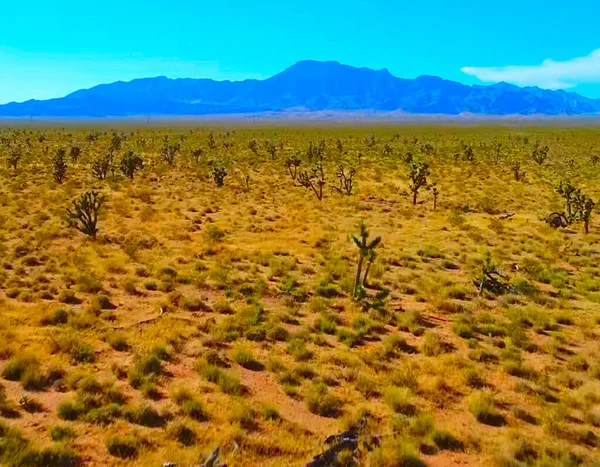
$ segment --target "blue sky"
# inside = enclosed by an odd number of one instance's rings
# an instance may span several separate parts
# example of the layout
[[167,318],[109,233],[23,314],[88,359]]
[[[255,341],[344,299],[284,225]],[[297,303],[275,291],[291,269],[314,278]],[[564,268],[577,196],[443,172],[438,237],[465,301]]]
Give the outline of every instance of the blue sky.
[[435,75],[469,84],[504,80],[518,84],[567,89],[600,99],[600,50],[599,26],[600,4],[597,0],[560,1],[556,0],[453,1],[435,0],[412,2],[375,0],[315,1],[290,2],[270,0],[203,2],[199,0],[107,0],[92,2],[69,0],[30,0],[26,2],[3,2],[0,35],[0,103],[37,98],[59,97],[75,90],[107,82],[162,75],[173,77],[208,77],[216,79],[264,78],[278,72],[301,59],[336,60],[350,65],[389,69],[396,76],[410,78],[425,74]]

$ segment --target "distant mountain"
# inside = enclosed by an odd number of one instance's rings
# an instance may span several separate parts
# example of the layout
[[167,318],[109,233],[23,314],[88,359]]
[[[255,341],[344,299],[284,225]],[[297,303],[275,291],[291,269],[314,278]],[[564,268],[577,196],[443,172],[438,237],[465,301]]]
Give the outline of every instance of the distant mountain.
[[34,100],[0,106],[0,116],[15,117],[101,117],[147,115],[182,116],[271,112],[301,109],[307,111],[337,110],[342,111],[368,110],[383,112],[401,111],[413,114],[440,114],[457,115],[463,113],[490,115],[580,115],[600,113],[600,101],[560,90],[553,91],[532,87],[522,88],[505,83],[486,86],[470,86],[432,76],[421,76],[415,79],[395,78],[387,69],[379,70],[352,67],[335,62],[301,61],[280,73],[264,80],[218,81],[207,79],[169,79],[165,77],[147,78],[101,85],[85,90],[80,90],[61,98],[40,101]]

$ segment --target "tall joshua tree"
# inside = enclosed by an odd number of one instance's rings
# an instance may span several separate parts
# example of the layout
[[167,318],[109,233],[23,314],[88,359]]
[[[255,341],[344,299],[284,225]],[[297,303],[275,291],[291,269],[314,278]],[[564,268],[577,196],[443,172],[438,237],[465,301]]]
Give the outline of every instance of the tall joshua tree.
[[430,173],[428,163],[424,161],[414,161],[414,160],[410,163],[409,170],[409,176],[411,180],[410,189],[413,194],[413,204],[416,205],[419,190],[423,187],[428,187],[427,177]]
[[[370,267],[376,256],[375,250],[381,242],[381,237],[377,237],[371,241],[369,241],[369,233],[363,219],[359,225],[359,236],[353,235],[352,240],[359,250],[359,258],[353,291],[353,296],[357,297],[361,289],[365,284]],[[362,269],[365,258],[367,261],[367,267],[364,276],[362,276]]]

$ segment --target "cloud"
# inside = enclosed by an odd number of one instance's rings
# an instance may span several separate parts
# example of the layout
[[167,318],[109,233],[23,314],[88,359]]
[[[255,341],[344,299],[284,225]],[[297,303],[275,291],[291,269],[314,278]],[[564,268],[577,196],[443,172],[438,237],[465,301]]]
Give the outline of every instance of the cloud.
[[600,83],[600,49],[596,49],[589,56],[573,58],[565,61],[544,60],[540,65],[530,66],[475,67],[462,67],[461,72],[476,77],[483,82],[499,82],[503,81],[521,86],[536,86],[547,89],[564,89],[571,88],[584,83]]

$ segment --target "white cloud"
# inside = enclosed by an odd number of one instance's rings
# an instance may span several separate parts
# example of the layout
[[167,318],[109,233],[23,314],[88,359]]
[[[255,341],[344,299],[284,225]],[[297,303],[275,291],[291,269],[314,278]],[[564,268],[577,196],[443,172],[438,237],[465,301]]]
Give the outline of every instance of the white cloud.
[[461,67],[462,72],[475,77],[484,82],[498,82],[503,81],[521,86],[535,86],[548,89],[562,89],[571,88],[584,83],[600,83],[600,49],[596,49],[588,56],[575,58],[564,61],[544,60],[540,65],[530,66],[475,67]]

